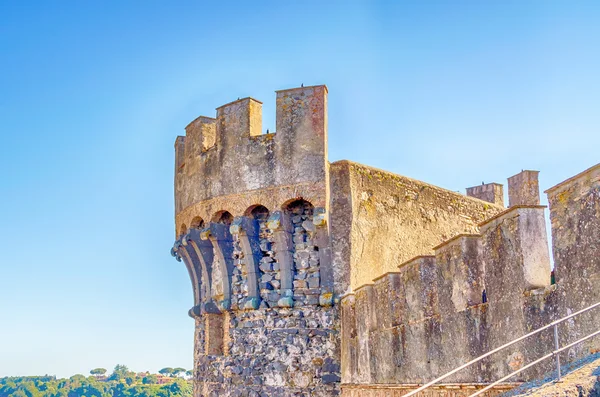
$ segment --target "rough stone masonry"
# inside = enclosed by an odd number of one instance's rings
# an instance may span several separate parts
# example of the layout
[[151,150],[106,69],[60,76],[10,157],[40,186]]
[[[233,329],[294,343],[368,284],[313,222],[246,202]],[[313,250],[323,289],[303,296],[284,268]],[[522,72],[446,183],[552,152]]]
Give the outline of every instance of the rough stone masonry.
[[[195,320],[194,396],[370,396],[374,389],[407,390],[446,369],[450,369],[507,337],[501,316],[509,316],[517,326],[508,335],[516,334],[565,310],[581,301],[581,296],[561,297],[569,292],[550,285],[550,266],[545,232],[544,207],[540,207],[536,171],[524,171],[509,180],[509,209],[504,208],[503,186],[496,183],[468,188],[466,196],[412,179],[348,161],[329,162],[327,156],[327,86],[311,86],[276,92],[276,132],[263,133],[260,101],[246,97],[217,108],[216,118],[201,116],[190,123],[175,143],[175,241],[171,253],[186,266],[192,284],[193,304],[188,314]],[[563,273],[565,287],[581,280],[583,271],[598,276],[598,264],[580,264],[598,240],[598,167],[587,171],[591,176],[572,189],[559,186],[550,191],[554,228],[556,261],[578,261]],[[512,352],[513,357],[455,378],[458,383],[485,382],[520,363],[522,352],[537,351],[536,345]],[[586,281],[586,302],[597,296],[597,283]],[[587,223],[571,234],[562,230],[574,221]],[[515,300],[524,302],[519,310],[508,310]],[[456,354],[447,354],[450,339]],[[569,244],[578,244],[574,253]]]

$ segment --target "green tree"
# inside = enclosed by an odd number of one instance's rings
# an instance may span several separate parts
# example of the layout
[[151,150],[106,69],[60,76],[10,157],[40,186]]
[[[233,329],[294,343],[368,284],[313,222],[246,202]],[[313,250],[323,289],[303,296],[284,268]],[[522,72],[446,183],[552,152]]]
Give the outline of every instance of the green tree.
[[127,366],[123,365],[117,364],[114,369],[112,374],[110,375],[108,379],[111,380],[119,381],[123,380],[128,376],[130,376],[130,372]]
[[95,368],[90,371],[90,375],[91,374],[95,376],[101,376],[105,374],[106,374],[107,370],[103,368]]
[[192,389],[191,385],[187,382],[181,379],[177,379],[177,380],[170,384],[164,385],[164,389],[169,391],[171,396],[186,397],[192,397]]
[[142,379],[142,383],[145,384],[156,384],[158,381],[158,379],[156,375],[154,374],[148,374]]
[[156,375],[146,374],[143,382],[135,383],[135,374],[126,367],[121,365],[116,367],[114,373],[116,380],[99,381],[95,376],[86,377],[78,374],[66,379],[58,379],[49,376],[39,377],[20,377],[0,378],[0,397],[192,397],[192,383],[182,378],[177,378],[172,382],[162,385],[149,383],[156,380]]
[[159,373],[163,375],[168,376],[172,375],[173,372],[173,368],[169,367],[166,367],[159,370]]
[[81,384],[86,382],[87,380],[85,376],[81,374],[77,374],[72,376],[68,379],[72,382],[76,384]]
[[173,369],[172,374],[172,375],[177,377],[178,376],[186,372],[185,368],[177,367]]

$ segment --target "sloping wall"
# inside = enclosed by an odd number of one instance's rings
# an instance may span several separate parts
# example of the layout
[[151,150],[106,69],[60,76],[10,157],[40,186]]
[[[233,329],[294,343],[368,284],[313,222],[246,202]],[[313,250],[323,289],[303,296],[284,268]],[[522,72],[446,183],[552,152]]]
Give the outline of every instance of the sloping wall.
[[332,232],[334,256],[339,262],[348,261],[351,271],[351,288],[355,289],[372,281],[372,279],[395,269],[399,265],[416,256],[433,254],[432,247],[459,234],[477,232],[477,224],[503,211],[504,207],[402,176],[344,160],[330,164],[331,182],[331,211],[335,218],[332,222]]

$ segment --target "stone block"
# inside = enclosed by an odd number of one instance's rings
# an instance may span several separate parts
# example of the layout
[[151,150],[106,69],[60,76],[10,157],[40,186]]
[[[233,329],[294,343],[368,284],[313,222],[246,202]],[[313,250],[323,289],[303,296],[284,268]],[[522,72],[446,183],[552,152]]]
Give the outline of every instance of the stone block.
[[466,189],[467,196],[477,198],[481,200],[489,202],[504,207],[504,196],[503,185],[496,183],[491,183],[485,184],[481,183],[483,184],[472,187]]
[[533,206],[540,205],[540,197],[538,177],[539,171],[525,170],[507,179],[508,181],[509,207],[518,206]]

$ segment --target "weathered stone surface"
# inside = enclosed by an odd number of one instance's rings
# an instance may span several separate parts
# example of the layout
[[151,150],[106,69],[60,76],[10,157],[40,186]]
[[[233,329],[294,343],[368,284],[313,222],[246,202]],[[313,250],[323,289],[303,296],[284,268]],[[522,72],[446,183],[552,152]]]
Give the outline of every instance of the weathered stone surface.
[[[261,134],[260,123],[262,103],[251,98],[245,98],[217,108],[217,118],[200,117],[188,129],[193,134],[176,140],[176,152],[175,196],[176,208],[176,231],[180,231],[184,225],[189,226],[195,216],[209,221],[216,212],[226,210],[234,216],[241,216],[250,206],[260,203],[272,211],[279,208],[290,198],[302,197],[316,206],[328,208],[325,192],[328,181],[326,148],[327,130],[327,87],[316,86],[277,91],[277,132],[272,134]],[[215,129],[215,144],[204,150],[203,136],[199,131]]]
[[[553,253],[555,264],[555,277],[560,298],[559,314],[563,316],[584,308],[592,304],[600,301],[600,164],[599,164],[547,190],[552,228]],[[571,342],[600,328],[600,308],[585,314],[577,321],[569,322],[561,330],[561,338],[563,342]],[[595,338],[568,351],[570,357],[581,357],[595,350],[600,351],[600,338]]]
[[[175,143],[176,241],[170,253],[185,264],[192,283],[193,305],[188,314],[195,320],[194,396],[336,396],[342,391],[345,396],[397,396],[478,356],[551,321],[600,300],[600,165],[549,189],[556,282],[552,286],[543,207],[539,206],[537,171],[524,171],[508,180],[510,209],[503,208],[502,186],[495,183],[468,188],[468,197],[405,177],[346,161],[327,163],[327,88],[315,85],[277,92],[277,132],[262,135],[261,103],[249,97],[218,107],[217,118],[199,117],[186,127],[186,137],[178,137]],[[529,360],[547,353],[553,341],[551,331],[543,332],[446,379],[461,385],[436,387],[434,395],[462,395],[525,365]],[[559,338],[563,345],[600,327],[597,312],[563,324]],[[564,361],[580,357],[600,348],[596,338],[563,353]],[[551,361],[515,376],[516,381],[529,380],[553,368]],[[502,387],[487,394],[497,395]]]
[[575,366],[574,370],[563,377],[560,382],[556,382],[552,379],[547,378],[542,381],[526,383],[520,386],[516,390],[511,391],[510,395],[516,397],[548,397],[552,396],[573,397],[596,397],[600,396],[600,359],[598,354],[595,355]]
[[540,204],[540,198],[538,178],[539,171],[526,170],[509,178],[508,179],[509,201],[509,207],[518,206],[535,206]]
[[481,183],[483,184],[472,187],[466,189],[467,196],[477,198],[500,206],[504,206],[504,198],[503,185],[496,183],[491,183],[485,184]]
[[[594,283],[600,270],[598,266],[600,230],[600,169],[599,165],[549,190],[556,270],[556,285],[551,284],[549,259],[543,206],[514,206],[480,224],[480,234],[457,236],[435,247],[435,257],[419,257],[400,266],[399,270],[376,278],[373,285],[367,284],[344,298],[342,305],[342,392],[347,395],[369,395],[377,390],[387,393],[400,393],[398,387],[389,385],[426,382],[520,336],[600,300],[598,282]],[[445,380],[466,385],[473,382],[491,382],[550,352],[554,346],[552,328],[518,343]],[[591,312],[559,325],[560,344],[565,345],[600,328],[598,313]],[[574,347],[560,356],[564,362],[598,351],[600,345],[597,337]],[[537,378],[553,370],[554,362],[548,360],[513,377],[518,382]],[[433,395],[445,395],[443,390],[433,389]]]
[[[397,266],[416,256],[433,254],[433,247],[458,234],[478,232],[478,223],[503,211],[504,207],[469,197],[419,181],[370,167],[343,160],[330,165],[332,186],[330,190],[334,192],[344,192],[345,197],[333,198],[332,211],[337,219],[336,230],[331,227],[334,235],[333,250],[334,262],[339,257],[345,257],[350,261],[351,287],[356,288],[387,272],[395,271]],[[337,225],[346,225],[343,230],[337,229]],[[334,265],[334,269],[342,265]],[[349,184],[349,189],[343,185]]]
[[[382,385],[375,384],[371,385],[342,385],[341,397],[400,397],[416,389],[418,387],[412,384],[398,385]],[[464,383],[462,384],[444,384],[436,385],[421,393],[416,394],[416,397],[467,397],[486,386],[480,383]],[[490,397],[501,396],[520,384],[518,383],[508,383],[496,386],[489,391],[481,395],[485,397]]]
[[204,396],[214,392],[221,396],[234,396],[253,391],[259,395],[280,396],[294,396],[298,393],[320,396],[333,396],[339,393],[339,376],[340,370],[339,351],[339,315],[336,307],[325,308],[317,306],[309,306],[300,308],[284,309],[279,308],[232,312],[229,321],[229,339],[230,350],[228,355],[197,354],[195,362],[198,386],[204,392],[197,395]]
[[[177,137],[175,189],[177,241],[172,252],[186,263],[193,284],[195,309],[190,311],[197,320],[195,358],[196,375],[195,396],[288,395],[308,394],[317,396],[336,395],[339,391],[340,367],[338,306],[334,304],[327,217],[328,164],[326,151],[327,127],[327,90],[324,85],[277,91],[277,133],[262,135],[261,103],[249,97],[217,108],[217,118],[199,117],[186,128],[186,137]],[[198,236],[195,247],[184,237],[191,226]],[[313,222],[315,204],[319,206],[317,221]]]

